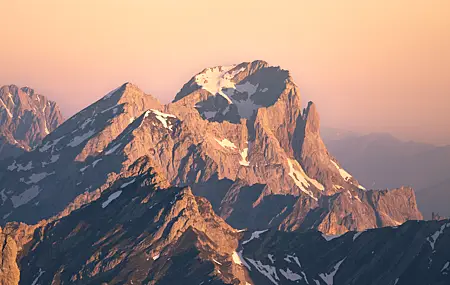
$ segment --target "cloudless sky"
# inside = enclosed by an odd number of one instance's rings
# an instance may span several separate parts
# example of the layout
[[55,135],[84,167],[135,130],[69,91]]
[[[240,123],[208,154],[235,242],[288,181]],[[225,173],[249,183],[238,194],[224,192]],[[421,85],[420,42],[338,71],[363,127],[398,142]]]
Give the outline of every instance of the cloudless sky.
[[353,0],[332,1],[272,0],[234,0],[222,1],[200,0],[166,0],[162,1],[140,0],[38,0],[0,0],[1,21],[0,30],[0,85],[11,84],[31,87],[59,103],[66,117],[73,114],[128,80],[166,103],[172,99],[186,81],[205,67],[262,59],[290,70],[305,99],[316,101],[324,125],[362,132],[390,132],[402,138],[450,145],[450,1],[446,0]]

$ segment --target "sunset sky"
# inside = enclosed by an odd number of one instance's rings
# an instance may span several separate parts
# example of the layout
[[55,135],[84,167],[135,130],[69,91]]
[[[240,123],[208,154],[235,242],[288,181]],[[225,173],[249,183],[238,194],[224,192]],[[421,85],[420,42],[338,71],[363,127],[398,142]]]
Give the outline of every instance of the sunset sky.
[[192,0],[139,1],[135,0],[51,0],[0,0],[0,7],[2,23],[0,27],[0,85],[12,84],[31,87],[59,103],[66,117],[70,116],[124,82],[131,81],[164,102],[170,101],[185,82],[205,67],[262,59],[290,70],[306,101],[311,99],[317,103],[324,125],[362,132],[389,132],[401,138],[450,145],[450,0],[306,1],[293,0],[263,1],[230,0],[226,1]]

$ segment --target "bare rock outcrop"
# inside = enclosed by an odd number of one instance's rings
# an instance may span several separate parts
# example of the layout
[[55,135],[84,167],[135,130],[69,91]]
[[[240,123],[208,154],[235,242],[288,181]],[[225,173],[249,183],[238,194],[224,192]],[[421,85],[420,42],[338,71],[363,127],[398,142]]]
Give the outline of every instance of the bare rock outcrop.
[[28,87],[20,88],[14,85],[0,87],[0,159],[4,159],[10,157],[16,157],[26,151],[29,151],[41,143],[44,137],[57,128],[63,122],[63,118],[58,106],[55,102],[49,100],[44,96],[37,93],[32,89]]
[[18,252],[17,248],[16,243],[12,237],[7,234],[3,233],[0,227],[0,242],[1,246],[0,251],[0,285],[15,285],[19,284],[20,272],[16,261]]

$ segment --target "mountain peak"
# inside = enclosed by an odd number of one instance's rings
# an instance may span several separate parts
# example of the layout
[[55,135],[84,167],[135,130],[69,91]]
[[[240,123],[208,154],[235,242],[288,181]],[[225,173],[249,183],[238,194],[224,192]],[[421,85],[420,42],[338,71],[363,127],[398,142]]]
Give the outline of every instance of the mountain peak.
[[[63,119],[62,115],[56,103],[47,99],[46,97],[35,92],[35,90],[28,87],[24,87],[20,88],[15,85],[7,85],[0,88],[0,136],[2,141],[0,149],[0,157],[16,156],[16,153],[20,153],[24,150],[28,151],[42,141],[42,139],[62,123]],[[12,148],[16,148],[17,152]]]
[[101,108],[102,109],[107,109],[117,105],[125,104],[138,105],[143,109],[146,105],[156,107],[157,110],[162,106],[158,99],[150,94],[147,94],[136,85],[130,82],[126,82],[108,93],[98,101],[94,104],[88,107],[89,108],[95,107],[99,112]]
[[187,83],[183,87],[174,99],[173,103],[194,106],[203,118],[212,121],[228,121],[234,123],[239,123],[240,119],[249,119],[255,116],[258,109],[262,107],[268,107],[274,105],[285,90],[290,88],[288,85],[290,81],[289,72],[278,67],[273,67],[264,61],[258,60],[251,62],[244,62],[236,65],[222,66],[207,68],[197,74]]
[[320,129],[320,117],[315,104],[311,101],[310,100],[307,107],[304,111],[304,119],[306,123],[305,130],[306,128],[306,132],[317,133],[319,133]]

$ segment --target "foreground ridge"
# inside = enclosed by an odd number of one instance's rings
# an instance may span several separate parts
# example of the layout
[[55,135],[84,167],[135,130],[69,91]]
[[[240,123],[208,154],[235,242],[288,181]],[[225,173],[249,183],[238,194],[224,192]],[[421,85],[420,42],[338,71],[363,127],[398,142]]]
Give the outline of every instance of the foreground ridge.
[[[194,196],[189,187],[176,188],[168,186],[167,181],[143,160],[137,167],[141,169],[141,175],[121,179],[104,191],[100,198],[62,218],[35,226],[8,224],[0,237],[8,239],[8,254],[1,255],[3,267],[8,269],[0,278],[8,278],[7,285],[24,284],[99,284],[236,284],[244,285],[295,284],[343,285],[348,284],[446,284],[450,281],[449,270],[450,252],[447,245],[450,240],[450,220],[424,222],[410,221],[398,227],[392,227],[328,236],[316,231],[298,232],[286,232],[266,229],[257,231],[235,230],[215,214],[210,204],[206,199]],[[19,283],[17,276],[19,266],[21,270]],[[17,265],[14,257],[19,250]]]

